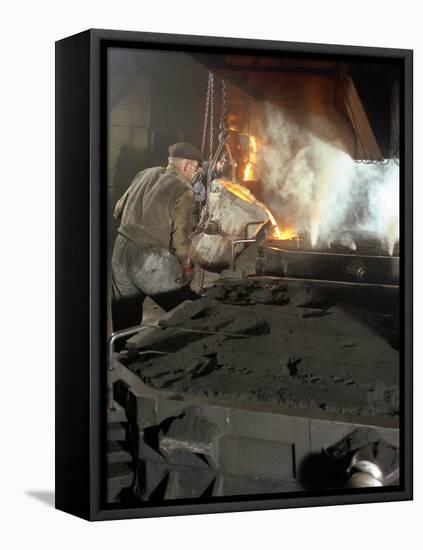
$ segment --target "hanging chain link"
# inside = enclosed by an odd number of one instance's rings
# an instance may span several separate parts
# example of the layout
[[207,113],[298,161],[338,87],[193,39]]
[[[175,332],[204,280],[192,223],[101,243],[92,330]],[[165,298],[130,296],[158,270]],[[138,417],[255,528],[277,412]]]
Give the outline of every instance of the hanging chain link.
[[202,138],[201,153],[204,154],[205,150],[207,131],[209,114],[210,106],[210,101],[211,79],[211,72],[209,72],[207,88],[207,93],[206,97],[205,110],[203,128]]
[[202,140],[201,151],[203,155],[205,154],[207,135],[207,130],[209,130],[209,160],[213,159],[214,139],[214,128],[215,124],[214,117],[214,102],[215,104],[214,92],[215,78],[213,73],[209,71],[205,108],[203,128],[202,136]]
[[222,92],[221,90],[222,98],[222,107],[221,122],[222,130],[227,128],[228,124],[227,123],[227,111],[226,90],[226,84],[224,79],[222,79]]
[[209,73],[211,74],[211,78],[210,103],[210,131],[209,154],[209,160],[211,161],[213,157],[214,137],[214,77],[213,73]]
[[[208,126],[210,126],[210,131],[209,152],[210,160],[212,159],[213,151],[213,138],[214,116],[214,75],[210,70],[208,77],[207,92],[203,127],[202,140],[201,152],[204,158],[205,154],[207,133]],[[203,292],[205,280],[205,273],[204,269],[199,269],[199,288],[200,294]]]

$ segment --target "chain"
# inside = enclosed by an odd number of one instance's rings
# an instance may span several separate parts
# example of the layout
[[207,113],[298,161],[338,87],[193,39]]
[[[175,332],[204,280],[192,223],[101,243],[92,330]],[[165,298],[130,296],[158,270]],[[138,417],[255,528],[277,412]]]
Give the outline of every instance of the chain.
[[214,135],[214,76],[211,72],[210,75],[210,82],[211,86],[210,95],[210,134],[209,153],[209,157],[210,161],[211,161],[213,157]]
[[204,119],[203,127],[201,153],[204,154],[206,141],[207,128],[208,124],[208,119],[210,107],[210,101],[211,79],[211,72],[209,72],[207,90]]
[[[211,162],[213,158],[214,136],[214,90],[215,78],[212,72],[209,72],[207,93],[203,128],[201,153],[204,155],[206,144],[206,139],[208,124],[210,133],[209,138],[209,158]],[[222,103],[221,104],[221,118],[219,131],[227,128],[227,112],[226,89],[226,85],[224,79],[222,79],[221,84]],[[200,294],[203,292],[205,280],[205,271],[200,268],[199,279],[199,288]],[[206,197],[207,197],[205,209],[207,209],[208,199],[208,191]]]
[[[213,151],[213,142],[214,120],[214,76],[212,72],[209,72],[208,78],[207,93],[206,99],[204,119],[201,151],[204,158],[205,155],[207,130],[210,125],[210,131],[209,152],[210,160],[212,159]],[[203,292],[205,280],[205,273],[204,269],[199,269],[199,289],[201,295]]]
[[214,139],[214,90],[215,78],[212,72],[209,72],[207,90],[204,118],[202,138],[202,142],[201,151],[204,156],[206,147],[207,131],[209,128],[209,157],[210,161],[213,157]]
[[225,81],[226,80],[222,79],[222,110],[221,121],[222,129],[226,129],[227,125],[227,112],[226,91],[226,86]]

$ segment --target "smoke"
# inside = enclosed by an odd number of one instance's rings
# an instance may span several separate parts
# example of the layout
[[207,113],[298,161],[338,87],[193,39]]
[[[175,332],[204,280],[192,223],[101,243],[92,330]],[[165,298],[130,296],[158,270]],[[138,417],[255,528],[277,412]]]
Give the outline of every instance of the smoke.
[[362,191],[362,196],[365,196],[365,188],[368,187],[367,202],[367,210],[361,222],[357,224],[358,230],[372,232],[381,240],[384,247],[392,254],[395,244],[399,239],[399,165],[391,160],[386,164],[380,165],[356,165],[356,179],[360,182]]
[[319,139],[287,120],[282,111],[266,103],[262,126],[259,131],[264,138],[264,144],[258,155],[258,167],[262,176],[268,206],[282,226],[293,225],[298,232],[308,232],[312,246],[330,245],[333,241],[338,241],[352,249],[356,247],[352,235],[370,234],[380,239],[385,249],[391,254],[399,235],[399,165],[394,161],[372,164],[358,163],[342,150]]

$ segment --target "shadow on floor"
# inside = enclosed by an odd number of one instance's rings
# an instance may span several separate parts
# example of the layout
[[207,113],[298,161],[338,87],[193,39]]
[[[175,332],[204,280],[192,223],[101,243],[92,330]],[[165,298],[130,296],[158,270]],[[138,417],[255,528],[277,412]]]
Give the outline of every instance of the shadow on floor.
[[35,491],[29,490],[31,491],[26,491],[26,494],[31,497],[32,497],[46,505],[50,507],[54,507],[55,503],[55,492],[53,491]]

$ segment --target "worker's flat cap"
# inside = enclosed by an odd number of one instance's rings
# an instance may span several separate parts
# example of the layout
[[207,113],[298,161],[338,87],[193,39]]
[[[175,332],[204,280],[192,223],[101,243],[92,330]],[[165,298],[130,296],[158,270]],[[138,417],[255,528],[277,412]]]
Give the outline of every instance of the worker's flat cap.
[[185,159],[197,161],[201,166],[202,162],[202,156],[199,150],[191,144],[183,142],[179,142],[174,144],[169,147],[169,157]]

